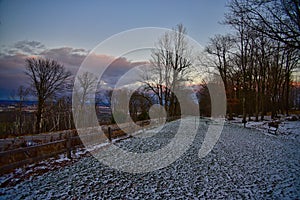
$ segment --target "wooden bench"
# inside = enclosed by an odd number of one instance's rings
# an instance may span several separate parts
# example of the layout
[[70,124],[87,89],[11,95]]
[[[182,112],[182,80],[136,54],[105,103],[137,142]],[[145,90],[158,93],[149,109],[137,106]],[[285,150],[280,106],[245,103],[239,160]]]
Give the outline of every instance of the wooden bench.
[[273,134],[276,134],[279,126],[280,122],[276,121],[273,121],[268,123],[269,128],[268,129],[268,133],[272,133],[273,131]]

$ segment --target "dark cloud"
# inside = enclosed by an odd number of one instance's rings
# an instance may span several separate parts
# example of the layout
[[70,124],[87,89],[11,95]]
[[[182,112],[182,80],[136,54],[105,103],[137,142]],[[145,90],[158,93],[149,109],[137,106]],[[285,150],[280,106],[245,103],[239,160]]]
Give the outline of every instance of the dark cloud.
[[23,54],[17,54],[13,55],[4,55],[0,56],[0,72],[1,74],[6,73],[18,73],[25,70],[25,59],[29,57],[28,56]]
[[106,70],[103,75],[103,80],[112,87],[115,85],[122,75],[123,75],[131,69],[145,63],[139,62],[131,62],[129,61],[125,58],[117,58],[110,64]]
[[[76,48],[66,47],[47,49],[44,45],[39,42],[35,41],[22,41],[17,43],[10,49],[0,52],[0,98],[5,98],[6,93],[6,98],[9,96],[8,91],[16,90],[21,85],[26,85],[29,81],[25,74],[26,58],[33,56],[38,56],[53,59],[57,61],[65,66],[67,70],[71,71],[74,76],[88,54],[87,50],[80,48]],[[130,62],[125,58],[116,58],[112,56],[107,55],[91,54],[89,57],[89,63],[96,67],[103,67],[108,66],[100,80],[101,84],[105,85],[107,87],[113,87],[120,77],[132,68],[141,64],[141,63]],[[32,54],[29,52],[35,52]]]
[[25,76],[25,60],[28,56],[21,54],[17,54],[15,55],[9,55],[3,56],[3,54],[0,58],[0,89],[1,93],[0,94],[0,98],[9,98],[9,96],[12,90],[16,90],[20,85],[26,85],[28,81],[27,80]]
[[23,40],[25,41],[20,41],[16,43],[15,42],[14,48],[22,53],[32,55],[36,55],[38,54],[46,48],[41,42],[35,41],[31,41]]
[[83,64],[82,68],[87,70],[95,74],[99,74],[102,73],[102,77],[98,77],[100,80],[101,85],[99,87],[103,86],[106,87],[113,88],[118,80],[119,80],[121,76],[122,76],[131,69],[139,65],[143,64],[143,62],[132,62],[123,57],[117,58],[108,55],[98,54],[91,53],[87,58]]
[[85,58],[88,52],[86,50],[82,49],[76,49],[69,47],[60,47],[62,48],[58,48],[48,49],[40,53],[39,55],[43,57],[53,59],[64,65],[64,66],[74,74],[76,73],[82,62]]

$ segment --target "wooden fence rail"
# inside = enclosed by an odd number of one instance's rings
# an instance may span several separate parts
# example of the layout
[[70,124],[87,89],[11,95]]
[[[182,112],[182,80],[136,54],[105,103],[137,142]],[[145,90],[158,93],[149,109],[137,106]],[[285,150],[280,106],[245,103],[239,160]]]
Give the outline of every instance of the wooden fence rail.
[[[91,142],[91,145],[93,145],[94,138],[97,138],[96,143],[99,142],[99,138],[104,142],[107,140],[111,142],[112,138],[123,137],[127,134],[123,130],[126,130],[126,132],[134,132],[138,130],[132,130],[132,125],[128,124],[122,125],[122,130],[117,126],[115,125],[110,125],[101,128],[104,132],[105,136],[99,137],[99,134],[97,131],[97,127],[88,128],[87,134],[78,136],[77,132],[73,130],[64,131],[60,134],[56,133],[55,134],[57,140],[32,146],[8,150],[0,152],[0,174],[6,173],[24,165],[29,164],[43,160],[57,155],[63,153],[67,153],[67,157],[71,159],[71,151],[79,146],[83,146],[82,141],[86,141]],[[138,125],[142,127],[149,124],[149,120],[137,122]]]
[[[108,136],[108,132],[104,130],[106,136],[103,135],[99,137],[99,133],[89,133],[85,135],[80,135],[80,138],[78,135],[74,136],[72,134],[68,134],[64,139],[57,140],[55,141],[37,145],[9,150],[0,152],[0,174],[6,173],[18,167],[40,161],[48,158],[53,157],[62,153],[66,153],[67,157],[71,159],[71,151],[79,146],[83,146],[82,141],[83,140],[90,142],[92,146],[94,141],[99,142],[99,140],[94,140],[94,138],[100,138],[102,142],[106,142],[106,140],[111,141],[112,138],[120,137],[125,135],[125,132],[120,133],[120,129],[113,128],[109,127],[111,131],[110,137]],[[92,132],[92,130],[89,131]]]
[[[74,146],[70,147],[67,146],[68,141],[75,139],[74,136],[73,138],[69,138],[65,140],[60,140],[56,141],[29,147],[21,148],[8,151],[0,152],[0,173],[2,174],[12,170],[12,169],[23,166],[23,165],[32,163],[43,160],[44,159],[55,156],[59,154],[64,153],[79,145],[80,144],[74,144]],[[78,135],[77,138],[79,139]]]

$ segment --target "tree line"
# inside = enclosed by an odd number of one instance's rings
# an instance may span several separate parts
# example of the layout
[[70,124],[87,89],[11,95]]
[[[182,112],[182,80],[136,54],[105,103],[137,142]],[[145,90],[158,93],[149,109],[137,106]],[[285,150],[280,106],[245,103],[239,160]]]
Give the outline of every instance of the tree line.
[[233,0],[228,3],[229,12],[225,14],[224,25],[228,25],[233,29],[233,34],[217,35],[210,39],[210,41],[205,50],[209,54],[214,56],[214,59],[209,63],[217,68],[225,84],[228,103],[229,118],[232,118],[232,112],[242,112],[244,123],[246,120],[246,116],[255,116],[255,120],[263,119],[267,112],[271,112],[272,119],[279,113],[288,115],[292,101],[290,97],[291,93],[290,89],[292,84],[291,75],[295,69],[299,68],[300,42],[300,7],[299,1],[289,0],[260,1],[252,0],[248,1],[240,0]]

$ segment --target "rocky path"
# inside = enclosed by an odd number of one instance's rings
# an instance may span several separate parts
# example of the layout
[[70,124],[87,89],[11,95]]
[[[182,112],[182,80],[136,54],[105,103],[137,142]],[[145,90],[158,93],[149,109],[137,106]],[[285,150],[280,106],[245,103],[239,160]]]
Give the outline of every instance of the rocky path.
[[[300,199],[300,139],[291,135],[278,136],[268,135],[253,129],[244,128],[231,124],[225,124],[221,137],[211,152],[203,159],[198,158],[198,153],[208,126],[206,122],[200,122],[198,132],[192,145],[184,155],[167,167],[156,171],[140,174],[135,174],[120,172],[102,164],[93,157],[84,158],[78,162],[59,170],[51,171],[22,182],[13,187],[0,188],[0,199],[129,199],[214,199],[218,198],[235,199]],[[167,124],[160,134],[149,138],[138,139],[134,138],[122,141],[118,145],[123,148],[139,152],[155,151],[168,143],[175,133],[178,127],[178,120]],[[195,127],[191,123],[191,128]]]

